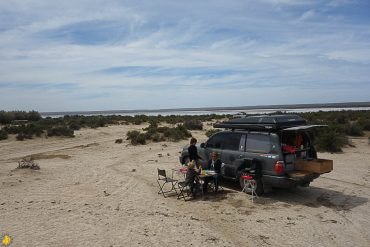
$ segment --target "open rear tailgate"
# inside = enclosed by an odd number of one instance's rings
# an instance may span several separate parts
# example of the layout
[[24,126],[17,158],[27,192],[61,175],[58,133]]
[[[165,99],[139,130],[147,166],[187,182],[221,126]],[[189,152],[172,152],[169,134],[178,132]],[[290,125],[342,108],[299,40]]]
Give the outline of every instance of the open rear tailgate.
[[281,131],[286,132],[290,132],[288,131],[294,132],[305,131],[312,130],[318,128],[327,127],[327,125],[301,125],[303,126],[298,126],[285,128]]

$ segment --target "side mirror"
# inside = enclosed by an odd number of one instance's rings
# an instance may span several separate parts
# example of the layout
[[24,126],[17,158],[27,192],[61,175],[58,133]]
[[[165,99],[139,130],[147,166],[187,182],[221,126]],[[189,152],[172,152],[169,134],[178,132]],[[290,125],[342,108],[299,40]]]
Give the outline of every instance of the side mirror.
[[205,148],[205,143],[201,143],[200,146],[201,148]]

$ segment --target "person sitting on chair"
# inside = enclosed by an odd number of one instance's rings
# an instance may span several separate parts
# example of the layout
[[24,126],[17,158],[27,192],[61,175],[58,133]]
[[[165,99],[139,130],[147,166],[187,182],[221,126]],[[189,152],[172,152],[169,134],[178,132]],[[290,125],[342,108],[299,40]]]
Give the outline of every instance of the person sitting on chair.
[[212,152],[211,155],[211,159],[208,161],[206,169],[209,170],[215,171],[217,173],[213,176],[215,177],[209,177],[204,180],[203,189],[204,192],[207,192],[208,185],[209,181],[214,180],[215,188],[215,192],[219,191],[218,190],[218,184],[221,177],[221,168],[222,164],[220,159],[218,159],[218,155],[216,152]]
[[188,168],[185,181],[188,186],[189,186],[192,196],[195,197],[196,193],[196,191],[199,187],[199,179],[198,175],[199,175],[195,168],[195,161],[193,161],[188,164]]

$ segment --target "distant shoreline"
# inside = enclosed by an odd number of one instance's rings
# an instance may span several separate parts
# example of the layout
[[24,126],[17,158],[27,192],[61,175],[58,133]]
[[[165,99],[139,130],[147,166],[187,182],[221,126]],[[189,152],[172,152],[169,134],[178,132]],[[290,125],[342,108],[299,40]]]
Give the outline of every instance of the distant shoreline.
[[126,110],[115,110],[93,111],[76,111],[54,112],[39,112],[43,117],[52,116],[77,115],[112,115],[116,114],[133,115],[141,114],[158,115],[161,113],[186,113],[178,115],[189,115],[189,113],[205,112],[205,114],[220,113],[226,112],[243,111],[247,111],[256,110],[253,112],[265,112],[281,110],[307,109],[332,108],[366,108],[370,107],[370,102],[345,102],[343,103],[329,103],[307,104],[298,104],[276,105],[269,105],[247,106],[225,107],[213,107],[191,108],[179,108],[157,109],[148,109]]

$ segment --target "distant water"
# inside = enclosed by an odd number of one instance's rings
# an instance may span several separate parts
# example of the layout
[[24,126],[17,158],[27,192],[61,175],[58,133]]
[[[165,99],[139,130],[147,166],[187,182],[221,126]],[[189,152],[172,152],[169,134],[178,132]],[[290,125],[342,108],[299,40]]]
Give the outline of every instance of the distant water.
[[116,111],[107,111],[81,112],[63,112],[45,113],[41,113],[41,117],[51,117],[53,118],[62,117],[65,115],[77,115],[92,116],[101,115],[105,116],[112,115],[133,116],[138,115],[157,116],[160,115],[164,116],[175,115],[203,115],[216,114],[218,115],[229,114],[233,115],[238,113],[243,112],[247,114],[267,114],[279,111],[290,113],[316,112],[321,111],[331,111],[354,110],[370,110],[370,107],[332,107],[324,108],[319,107],[315,108],[298,108],[294,109],[290,108],[288,109],[284,108],[274,109],[261,109],[239,110],[199,110],[190,111],[192,110],[166,111],[132,111],[128,112]]

